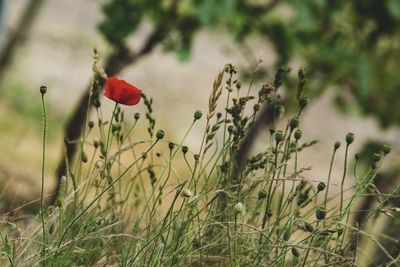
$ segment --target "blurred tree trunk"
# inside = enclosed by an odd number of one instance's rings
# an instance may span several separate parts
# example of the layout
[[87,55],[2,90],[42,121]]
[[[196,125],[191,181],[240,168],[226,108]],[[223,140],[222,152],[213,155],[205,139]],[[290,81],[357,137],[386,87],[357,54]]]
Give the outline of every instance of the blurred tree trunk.
[[3,47],[3,43],[5,39],[6,33],[6,29],[5,25],[7,10],[7,0],[0,0],[0,52],[1,52]]
[[[6,39],[3,47],[0,52],[0,84],[3,80],[6,72],[12,60],[19,45],[23,43],[32,27],[37,16],[45,0],[30,0],[28,4],[26,4],[25,8],[16,27],[12,31],[8,38]],[[3,7],[6,0],[1,0],[1,6]]]

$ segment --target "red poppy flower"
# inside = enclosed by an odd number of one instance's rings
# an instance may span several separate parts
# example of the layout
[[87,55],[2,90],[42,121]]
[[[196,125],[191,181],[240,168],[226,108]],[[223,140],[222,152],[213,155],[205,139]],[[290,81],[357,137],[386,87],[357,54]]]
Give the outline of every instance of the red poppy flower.
[[104,96],[118,103],[131,106],[138,104],[140,100],[141,96],[141,90],[123,80],[121,80],[113,76],[108,78],[105,85],[105,89]]

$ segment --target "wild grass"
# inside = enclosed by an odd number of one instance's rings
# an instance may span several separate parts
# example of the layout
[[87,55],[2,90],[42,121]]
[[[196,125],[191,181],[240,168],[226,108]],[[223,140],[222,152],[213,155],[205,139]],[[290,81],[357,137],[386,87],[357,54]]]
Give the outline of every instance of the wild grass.
[[[218,74],[211,91],[206,117],[199,111],[194,111],[193,120],[186,123],[187,132],[180,140],[168,140],[168,133],[157,129],[153,111],[152,99],[144,93],[143,103],[147,109],[144,120],[139,113],[122,108],[117,104],[111,113],[104,112],[100,101],[99,84],[104,74],[99,66],[95,66],[92,81],[92,103],[95,107],[96,120],[89,121],[80,140],[66,140],[66,145],[75,142],[79,143],[79,153],[74,162],[67,162],[67,175],[60,178],[57,203],[46,207],[41,205],[39,214],[22,218],[3,216],[1,223],[2,255],[0,264],[14,266],[258,266],[358,266],[362,261],[360,240],[370,239],[386,257],[385,266],[398,266],[400,254],[391,252],[380,243],[381,236],[370,234],[361,226],[353,223],[352,215],[356,210],[357,201],[373,189],[373,182],[386,155],[391,151],[386,145],[372,157],[370,165],[363,175],[357,170],[357,178],[349,175],[349,149],[355,138],[351,132],[344,136],[344,147],[338,142],[333,145],[330,168],[324,181],[311,181],[307,175],[308,168],[297,164],[302,152],[316,142],[304,142],[301,127],[301,116],[308,103],[306,92],[306,73],[304,68],[299,69],[297,92],[293,101],[297,107],[297,112],[281,130],[269,125],[269,139],[260,153],[246,157],[244,161],[239,161],[241,142],[253,128],[255,119],[263,105],[274,106],[275,117],[279,118],[283,111],[280,88],[288,69],[280,69],[275,76],[260,87],[255,95],[249,94],[255,89],[243,88],[235,67],[228,63]],[[340,194],[330,194],[332,167],[337,153],[344,153],[343,171]],[[186,141],[196,123],[206,119],[204,133],[198,151],[186,146]],[[391,194],[382,195],[382,202],[368,214],[368,221],[375,221],[387,207],[389,200],[399,196],[400,187],[396,187]],[[353,179],[355,186],[348,189],[343,187],[345,179]],[[44,125],[43,146],[43,164],[45,164],[46,125]],[[148,131],[146,135],[137,135],[145,123]],[[44,102],[46,92],[41,91]],[[46,176],[42,167],[42,180]],[[48,118],[44,112],[44,123]]]

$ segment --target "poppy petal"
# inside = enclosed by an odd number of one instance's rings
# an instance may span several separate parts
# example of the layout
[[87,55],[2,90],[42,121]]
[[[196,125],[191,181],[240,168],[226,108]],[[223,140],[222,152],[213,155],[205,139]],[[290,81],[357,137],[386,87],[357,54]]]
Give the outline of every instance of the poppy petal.
[[118,103],[131,106],[139,103],[141,96],[141,90],[123,80],[121,80],[113,76],[113,77],[108,78],[106,82],[104,96]]

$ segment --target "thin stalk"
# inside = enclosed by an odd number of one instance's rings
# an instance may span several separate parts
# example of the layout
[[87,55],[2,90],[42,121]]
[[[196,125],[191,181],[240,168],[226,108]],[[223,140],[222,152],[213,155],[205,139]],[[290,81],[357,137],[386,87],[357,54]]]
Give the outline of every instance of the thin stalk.
[[346,144],[345,156],[344,167],[343,175],[341,183],[341,187],[340,202],[340,217],[342,217],[343,202],[344,192],[344,181],[346,176],[347,166],[347,162],[348,152],[349,144]]
[[46,108],[44,98],[44,94],[46,93],[42,93],[41,98],[43,114],[43,129],[42,150],[42,156],[41,177],[41,186],[40,207],[41,221],[42,227],[43,243],[42,250],[42,254],[43,258],[46,258],[46,243],[47,245],[46,237],[45,222],[43,206],[44,206],[44,186],[45,164],[45,156],[46,148],[45,143],[46,145],[47,127],[47,119]]
[[54,260],[58,254],[58,252],[62,242],[66,235],[69,230],[72,226],[79,218],[83,216],[86,211],[106,192],[111,188],[112,188],[114,184],[120,180],[128,171],[152,149],[158,143],[159,139],[157,139],[141,156],[130,165],[127,168],[123,173],[119,176],[99,194],[89,203],[89,205],[78,214],[67,227],[64,232],[57,245],[56,252],[55,250]]

